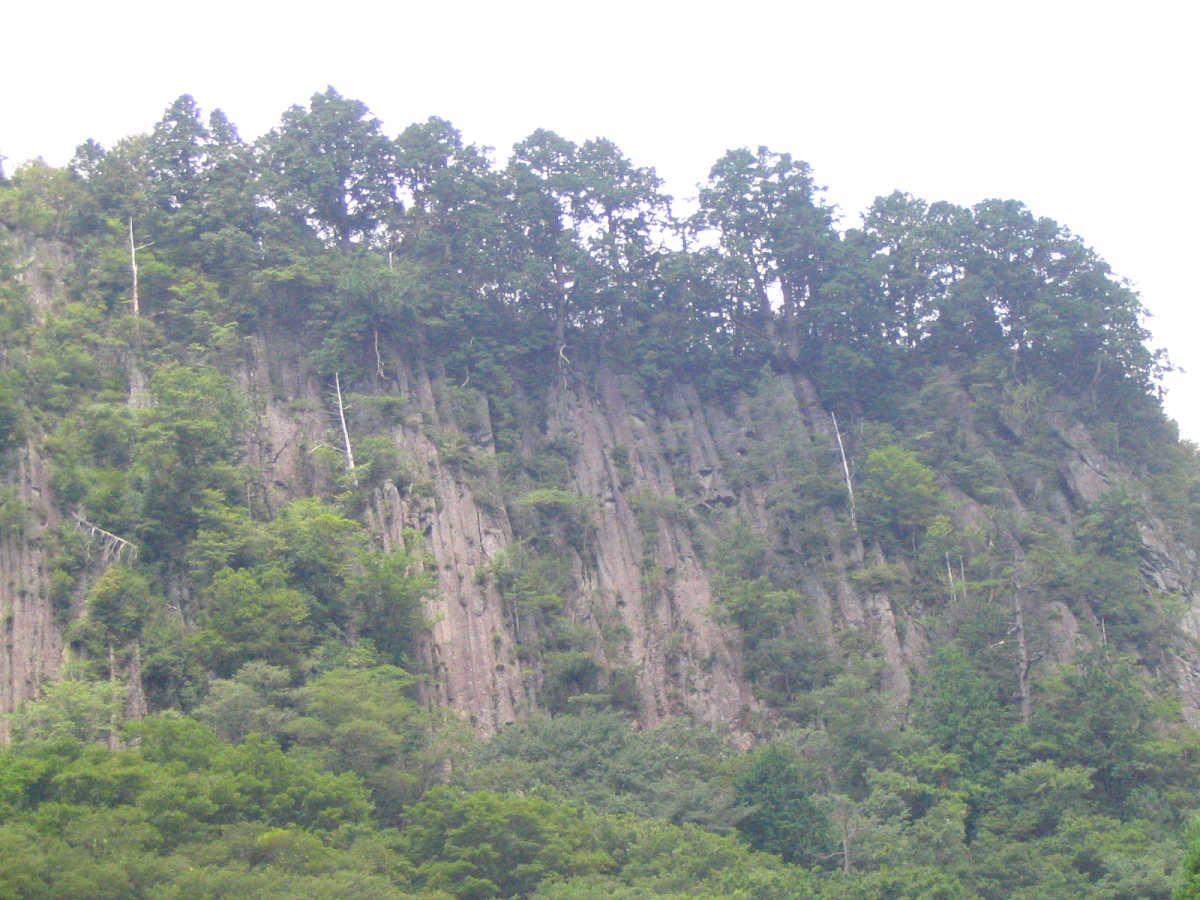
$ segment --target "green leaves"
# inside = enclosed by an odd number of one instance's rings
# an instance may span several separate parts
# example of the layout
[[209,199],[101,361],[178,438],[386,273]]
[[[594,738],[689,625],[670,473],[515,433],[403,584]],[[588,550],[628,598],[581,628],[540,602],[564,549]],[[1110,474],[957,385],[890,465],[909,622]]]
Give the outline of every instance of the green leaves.
[[279,666],[297,669],[314,636],[309,623],[309,600],[305,594],[287,585],[284,573],[277,566],[237,570],[225,569],[217,573],[205,593],[202,631],[196,637],[217,674],[228,676],[248,660],[260,659]]
[[914,553],[919,540],[937,512],[942,500],[934,472],[920,461],[914,453],[898,445],[886,445],[869,452],[859,482],[860,521],[870,536],[886,545],[912,548]]
[[812,787],[797,764],[784,749],[776,745],[768,745],[753,755],[735,782],[735,795],[738,801],[753,810],[738,823],[738,830],[753,848],[780,855],[786,861],[806,866],[824,864],[832,857],[833,833],[831,823],[811,797]]
[[282,124],[259,142],[274,196],[282,211],[298,223],[310,225],[323,237],[344,248],[370,237],[394,202],[395,194],[391,179],[391,145],[380,130],[380,125],[361,102],[343,98],[332,88],[312,96],[308,110],[296,105],[284,113]]
[[120,564],[116,564],[107,568],[90,588],[87,598],[87,617],[98,626],[109,643],[115,643],[119,646],[137,638],[155,603],[149,582],[143,575]]
[[600,846],[601,833],[590,815],[538,796],[503,795],[481,792],[468,794],[437,787],[409,811],[405,847],[414,858],[424,860],[415,872],[417,882],[427,887],[444,889],[460,898],[476,898],[526,896],[548,875],[571,876],[604,871],[613,867],[613,861]]
[[[251,148],[225,118],[181,96],[148,136],[81,148],[70,172],[33,164],[0,189],[0,453],[36,472],[39,456],[52,458],[51,493],[0,487],[0,538],[23,554],[47,551],[48,602],[62,618],[86,612],[67,634],[74,658],[99,681],[53,684],[11,719],[18,746],[0,757],[0,894],[40,896],[439,896],[789,897],[1164,896],[1174,829],[1197,791],[1197,739],[1162,696],[1178,650],[1174,602],[1145,589],[1143,532],[1164,521],[1190,535],[1193,457],[1152,443],[1169,431],[1150,393],[1159,363],[1143,346],[1139,300],[1070,232],[1008,200],[964,208],[896,194],[876,201],[860,228],[840,234],[806,163],[765,149],[731,151],[715,164],[689,223],[676,222],[657,175],[602,138],[578,144],[546,130],[529,136],[500,170],[444,120],[430,119],[390,140],[365,106],[327,89]],[[483,517],[477,585],[500,609],[490,647],[518,710],[540,703],[554,718],[514,723],[484,748],[422,705],[437,702],[445,647],[423,649],[426,603],[439,579],[415,533],[385,553],[365,523],[374,492],[396,490],[412,523],[449,522],[436,500],[448,478],[472,493]],[[338,451],[311,447],[321,404],[287,386],[335,371],[354,391],[348,425],[360,457],[356,484],[276,467]],[[634,732],[621,710],[690,708],[732,679],[750,683],[735,740],[761,744],[740,754],[726,736],[684,721]],[[594,547],[601,500],[627,525],[649,603],[634,610],[604,592],[639,576]],[[607,410],[613,496],[585,473],[599,457],[561,430],[595,400]],[[1123,487],[1091,501],[1077,466],[1111,470],[1074,431],[1081,415],[1103,453],[1124,454]],[[252,435],[242,384],[265,385],[246,367],[287,344],[287,365],[271,360],[264,426]],[[151,707],[176,711],[119,729],[121,673],[141,677]],[[138,555],[105,551],[71,513],[137,546]],[[908,709],[886,691],[904,665],[918,690]],[[141,315],[130,317],[130,242],[138,247]],[[284,448],[279,415],[293,416],[305,448]],[[706,574],[717,600],[710,622],[695,608]],[[37,580],[13,599],[14,641]],[[287,501],[317,484],[344,496]],[[422,471],[436,450],[437,485]],[[449,778],[465,790],[429,790]]]

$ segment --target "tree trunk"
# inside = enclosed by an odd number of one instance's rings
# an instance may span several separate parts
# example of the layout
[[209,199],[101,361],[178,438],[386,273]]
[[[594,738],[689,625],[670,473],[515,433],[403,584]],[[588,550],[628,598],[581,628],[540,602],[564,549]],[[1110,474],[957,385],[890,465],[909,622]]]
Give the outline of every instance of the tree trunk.
[[844,446],[835,414],[831,410],[830,414],[836,437],[841,459],[848,496],[850,518],[852,527],[856,540],[860,540],[856,512],[856,505],[851,476],[845,451]]
[[1031,720],[1031,705],[1029,679],[1031,664],[1030,656],[1024,620],[1023,603],[1021,596],[1021,586],[1018,578],[1014,586],[1013,599],[1013,607],[1018,648],[1018,662],[1017,677],[1021,708],[1021,718],[1024,725],[1029,725]]
[[131,215],[128,221],[128,229],[131,275],[131,299],[132,313],[135,319],[140,317],[138,270],[136,252],[138,248],[135,244],[134,237],[133,219]]
[[108,740],[108,746],[110,750],[117,750],[118,713],[115,701],[117,690],[115,655],[113,644],[109,641],[108,648],[108,657],[109,679],[112,703],[109,717]]
[[351,474],[354,486],[358,488],[359,484],[357,477],[350,439],[344,413],[344,407],[342,393],[340,387],[340,374],[335,372],[335,388],[339,419],[344,441],[344,447],[347,464],[347,470]]
[[141,348],[140,333],[140,302],[137,251],[146,248],[149,244],[135,245],[134,222],[131,215],[128,220],[128,233],[131,281],[131,312],[135,320],[133,345],[128,370],[129,383],[130,387],[128,405],[133,408],[145,408],[148,404],[146,398],[147,390],[146,379],[138,363]]

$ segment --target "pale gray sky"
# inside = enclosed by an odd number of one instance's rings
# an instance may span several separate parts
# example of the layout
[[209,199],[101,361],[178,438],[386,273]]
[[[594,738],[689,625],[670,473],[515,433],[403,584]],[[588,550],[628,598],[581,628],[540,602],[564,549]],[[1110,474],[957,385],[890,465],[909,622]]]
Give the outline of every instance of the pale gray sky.
[[764,144],[808,161],[849,224],[876,195],[898,188],[926,198],[968,204],[990,197],[1015,198],[1077,232],[1140,290],[1156,338],[1190,374],[1170,377],[1167,407],[1189,437],[1200,442],[1200,321],[1193,217],[1200,208],[1197,91],[1200,86],[1200,6],[1182,2],[819,2],[602,2],[398,2],[170,4],[119,2],[27,5],[4,14],[5,51],[0,60],[0,152],[13,164],[36,155],[61,165],[88,136],[110,145],[124,135],[149,130],[175,96],[190,92],[205,110],[222,107],[248,140],[275,125],[282,111],[328,85],[367,104],[392,134],[433,114],[448,118],[472,141],[505,150],[539,126],[576,140],[608,136],[639,164],[655,166],[678,197],[691,195],[715,159],[729,147]]

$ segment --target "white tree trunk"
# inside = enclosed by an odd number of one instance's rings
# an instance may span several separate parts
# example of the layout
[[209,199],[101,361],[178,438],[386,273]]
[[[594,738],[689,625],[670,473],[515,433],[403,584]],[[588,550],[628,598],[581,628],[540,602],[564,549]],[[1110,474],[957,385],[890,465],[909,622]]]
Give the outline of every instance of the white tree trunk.
[[851,476],[843,443],[835,414],[831,410],[830,415],[834,427],[844,473],[848,496],[851,523],[856,539],[859,535],[856,511],[856,505]]
[[344,446],[347,463],[347,470],[351,474],[354,486],[358,488],[359,484],[355,470],[355,466],[350,439],[344,413],[344,407],[342,394],[340,386],[340,374],[335,372],[335,387],[339,419],[344,441]]
[[138,269],[136,255],[137,247],[134,240],[133,216],[128,219],[128,229],[131,273],[131,299],[132,313],[135,318],[140,318],[140,310],[138,276]]

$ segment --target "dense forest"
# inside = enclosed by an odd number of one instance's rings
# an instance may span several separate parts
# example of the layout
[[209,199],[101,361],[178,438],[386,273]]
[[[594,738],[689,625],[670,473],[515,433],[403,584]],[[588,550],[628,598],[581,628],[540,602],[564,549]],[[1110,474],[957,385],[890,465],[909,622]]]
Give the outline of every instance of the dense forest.
[[1010,199],[965,208],[894,192],[845,228],[804,162],[766,148],[731,150],[715,163],[693,203],[678,204],[612,143],[535,131],[500,165],[439,118],[388,136],[366,106],[326,89],[254,143],[183,95],[150,131],[105,148],[88,141],[61,170],[33,161],[0,178],[0,591],[6,630],[0,672],[6,746],[0,753],[0,896],[126,898],[862,898],[1200,898],[1200,664],[1200,460],[1159,406],[1165,355],[1148,349],[1140,298],[1074,233]]

